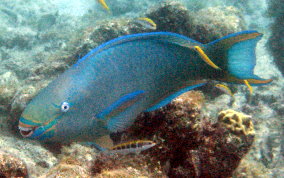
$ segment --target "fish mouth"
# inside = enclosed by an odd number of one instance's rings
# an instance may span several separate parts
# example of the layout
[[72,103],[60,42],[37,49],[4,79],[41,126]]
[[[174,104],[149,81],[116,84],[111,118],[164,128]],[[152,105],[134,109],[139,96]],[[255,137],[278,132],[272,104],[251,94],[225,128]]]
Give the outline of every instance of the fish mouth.
[[19,127],[20,133],[21,135],[26,138],[26,137],[30,137],[34,132],[34,130],[38,127],[27,127],[29,128],[19,126],[18,129]]

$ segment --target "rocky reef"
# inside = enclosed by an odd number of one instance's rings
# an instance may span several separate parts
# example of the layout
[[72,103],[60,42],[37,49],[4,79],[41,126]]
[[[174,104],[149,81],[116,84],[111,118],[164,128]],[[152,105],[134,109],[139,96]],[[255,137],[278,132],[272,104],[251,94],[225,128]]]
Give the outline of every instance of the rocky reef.
[[[51,177],[71,175],[84,177],[94,176],[103,177],[116,175],[128,177],[142,175],[146,177],[157,176],[183,177],[190,176],[210,176],[225,177],[244,174],[255,175],[258,171],[248,174],[247,167],[261,164],[263,169],[262,173],[267,174],[269,168],[279,168],[284,164],[275,161],[275,157],[283,158],[283,139],[271,136],[270,130],[275,129],[276,136],[280,132],[283,126],[275,128],[271,127],[283,120],[283,95],[279,97],[283,90],[283,79],[272,72],[264,73],[265,77],[272,77],[276,82],[269,86],[259,87],[250,97],[244,88],[237,86],[236,101],[232,103],[228,96],[220,94],[214,94],[203,87],[204,95],[200,92],[194,91],[181,96],[165,107],[154,112],[141,114],[134,125],[125,132],[111,136],[116,143],[136,139],[147,139],[155,141],[158,145],[138,156],[113,156],[99,155],[95,150],[77,144],[63,147],[60,154],[46,148],[36,141],[24,140],[19,136],[17,129],[18,118],[26,105],[36,94],[41,89],[76,62],[81,57],[102,43],[122,35],[153,31],[134,22],[137,16],[150,18],[156,22],[158,31],[170,31],[185,35],[198,41],[206,43],[231,33],[246,29],[242,12],[233,6],[222,6],[205,8],[200,5],[197,11],[188,10],[184,5],[177,2],[168,2],[154,5],[151,1],[147,1],[146,5],[153,5],[151,8],[144,8],[145,12],[133,13],[127,8],[123,11],[114,8],[118,1],[114,0],[109,5],[113,7],[113,13],[120,17],[109,19],[101,18],[111,16],[105,13],[96,13],[90,9],[83,17],[69,16],[65,13],[50,9],[56,9],[54,3],[44,7],[44,1],[32,3],[36,11],[28,12],[24,11],[13,3],[13,7],[5,2],[1,2],[5,8],[0,8],[0,17],[4,19],[0,27],[0,56],[1,60],[0,98],[0,149],[9,150],[18,160],[26,163],[28,171],[31,177]],[[248,152],[249,157],[245,163],[234,173],[241,160]],[[252,117],[233,111],[224,111],[216,118],[217,113],[230,108],[247,113]],[[265,51],[256,58],[264,59],[268,58],[262,43],[259,51]],[[267,71],[267,64],[261,63],[261,68],[257,71]],[[23,164],[14,164],[25,173]],[[140,1],[137,1],[136,9],[144,4]],[[253,147],[249,154],[254,138],[257,146]],[[123,12],[132,14],[122,17]],[[7,172],[3,172],[4,176],[11,175]],[[271,124],[265,121],[271,119]],[[252,122],[256,123],[254,129]],[[254,162],[250,160],[259,160]]]
[[28,171],[25,163],[21,160],[15,156],[6,152],[0,150],[0,177],[6,178],[13,177],[21,177],[25,178],[28,177]]
[[73,143],[74,144],[68,146],[64,146],[61,150],[61,152],[58,156],[59,160],[58,164],[50,169],[49,169],[47,173],[41,176],[43,178],[47,177],[51,178],[62,177],[81,177],[86,178],[91,176],[91,171],[90,173],[89,167],[91,166],[97,155],[97,153],[94,148],[83,146],[79,144]]
[[145,113],[139,116],[137,121],[130,129],[125,132],[124,138],[140,139],[145,138],[156,141],[157,146],[148,151],[147,155],[161,164],[163,169],[169,177],[230,177],[239,164],[242,158],[249,150],[252,145],[254,138],[254,129],[251,121],[251,117],[235,111],[230,110],[219,112],[218,121],[214,123],[208,118],[203,117],[200,113],[200,100],[195,100],[191,97],[199,94],[195,92],[189,92],[179,97],[165,107],[156,111],[149,113]]
[[268,13],[272,18],[273,16],[274,21],[271,25],[271,35],[269,40],[268,43],[269,48],[271,52],[274,57],[274,61],[284,76],[284,46],[283,48],[284,41],[283,37],[284,33],[284,8],[283,1],[281,0],[272,0],[270,1],[269,2],[269,8]]

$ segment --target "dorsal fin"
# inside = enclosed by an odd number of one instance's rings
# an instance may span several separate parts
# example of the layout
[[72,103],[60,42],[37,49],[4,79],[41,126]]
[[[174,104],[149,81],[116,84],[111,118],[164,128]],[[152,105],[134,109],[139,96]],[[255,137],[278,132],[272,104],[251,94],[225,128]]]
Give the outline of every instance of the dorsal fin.
[[79,59],[75,65],[77,65],[83,61],[91,58],[97,54],[104,50],[106,50],[120,44],[132,41],[141,40],[153,40],[162,41],[162,42],[175,44],[181,46],[188,47],[192,47],[196,45],[201,46],[203,46],[203,44],[199,42],[186,37],[181,35],[169,32],[153,32],[149,33],[143,33],[127,35],[116,38],[105,43],[92,50],[86,55],[83,58]]

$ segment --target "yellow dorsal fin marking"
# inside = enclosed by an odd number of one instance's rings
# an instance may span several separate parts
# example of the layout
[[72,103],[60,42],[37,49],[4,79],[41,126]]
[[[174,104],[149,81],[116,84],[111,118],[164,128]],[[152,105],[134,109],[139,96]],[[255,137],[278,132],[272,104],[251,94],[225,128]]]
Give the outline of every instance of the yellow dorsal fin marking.
[[209,58],[201,48],[202,47],[196,46],[194,46],[195,50],[198,52],[201,57],[207,64],[216,69],[221,70],[221,68],[219,67],[210,60]]
[[248,87],[250,94],[254,93],[253,92],[253,89],[251,85],[249,84],[248,80],[244,80],[245,85]]

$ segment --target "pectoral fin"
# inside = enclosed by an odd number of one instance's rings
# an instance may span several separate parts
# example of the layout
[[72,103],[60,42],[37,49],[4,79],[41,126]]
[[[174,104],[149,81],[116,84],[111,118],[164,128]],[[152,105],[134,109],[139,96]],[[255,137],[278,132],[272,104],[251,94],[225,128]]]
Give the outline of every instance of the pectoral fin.
[[114,117],[110,118],[107,125],[108,130],[112,132],[117,132],[122,131],[126,129],[133,124],[137,116],[143,108],[143,105],[140,103],[143,101],[139,100],[127,108],[125,110]]
[[96,141],[92,142],[80,142],[80,144],[91,147],[93,147],[100,151],[106,151],[110,149],[111,148],[113,148],[113,144],[114,145],[112,140],[109,135],[106,135],[102,136],[94,140]]
[[138,91],[133,92],[125,95],[120,98],[116,101],[101,112],[95,116],[100,119],[108,118],[111,118],[117,115],[125,110],[129,107],[131,106],[142,98],[144,97],[144,93],[146,93],[142,90],[138,90]]
[[113,147],[113,145],[114,145],[112,140],[109,135],[105,135],[105,136],[100,137],[97,139],[95,141],[96,144],[100,146],[98,147],[102,147],[101,149],[105,150],[106,148],[109,149]]

